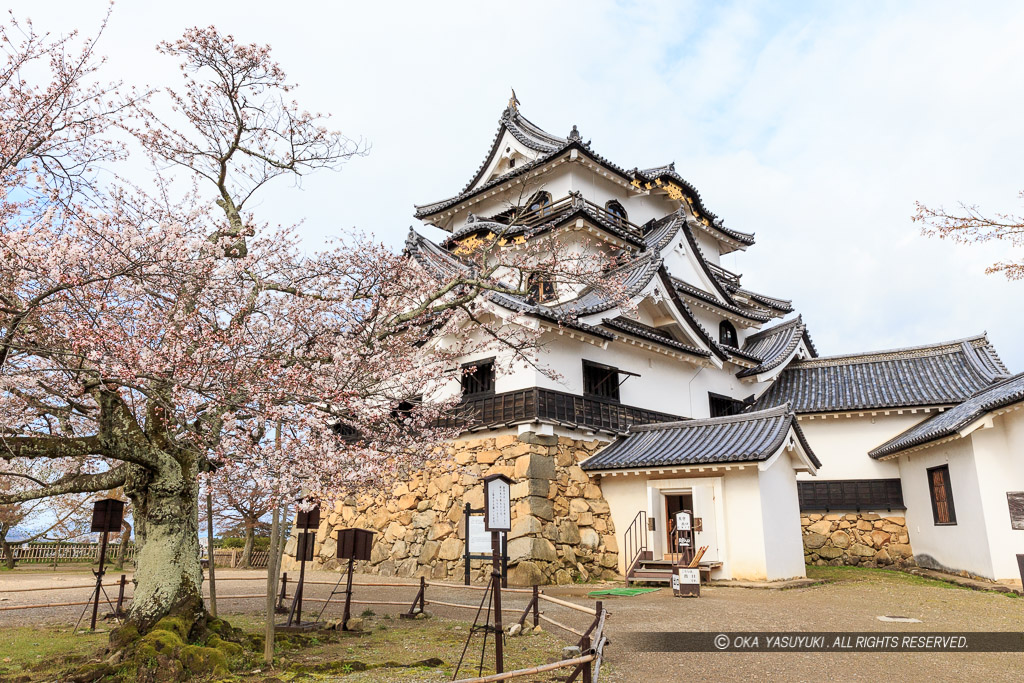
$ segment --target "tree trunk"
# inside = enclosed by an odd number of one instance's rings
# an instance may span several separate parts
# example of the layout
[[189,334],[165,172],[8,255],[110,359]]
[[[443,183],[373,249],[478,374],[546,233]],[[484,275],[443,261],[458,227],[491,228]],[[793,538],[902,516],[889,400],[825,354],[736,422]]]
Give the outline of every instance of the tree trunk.
[[238,568],[247,569],[251,567],[251,558],[254,545],[254,538],[255,534],[254,525],[247,521],[245,525],[245,541],[242,556]]
[[13,546],[6,540],[6,533],[0,541],[0,546],[2,546],[3,560],[7,569],[12,570],[15,568],[15,560],[13,550]]
[[203,573],[201,568],[198,523],[198,501],[199,491],[197,459],[179,455],[178,466],[167,467],[156,473],[139,466],[131,466],[124,490],[132,501],[135,526],[136,553],[134,578],[135,588],[127,623],[136,627],[140,633],[146,633],[164,616],[183,616],[189,624],[205,624],[206,612],[202,594]]
[[117,570],[123,570],[126,554],[126,548],[127,544],[130,540],[132,528],[130,524],[126,521],[122,521],[122,532],[120,536],[118,550],[115,563]]

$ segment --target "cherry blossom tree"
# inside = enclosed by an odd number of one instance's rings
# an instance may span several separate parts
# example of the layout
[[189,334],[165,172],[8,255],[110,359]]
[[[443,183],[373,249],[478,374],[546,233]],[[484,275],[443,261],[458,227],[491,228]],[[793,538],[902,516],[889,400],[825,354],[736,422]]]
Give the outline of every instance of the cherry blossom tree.
[[[428,267],[363,234],[346,235],[315,253],[302,249],[296,227],[267,227],[248,208],[274,178],[339,167],[365,150],[362,145],[325,127],[323,117],[306,112],[285,97],[293,89],[266,46],[242,44],[212,28],[192,29],[159,50],[181,61],[185,84],[148,99],[121,95],[131,108],[108,107],[118,93],[91,83],[92,66],[65,73],[68,44],[59,40],[6,43],[15,64],[28,59],[50,64],[51,84],[38,90],[13,77],[0,90],[4,111],[24,106],[25,93],[49,93],[58,83],[79,106],[61,109],[63,99],[41,97],[36,106],[47,110],[39,131],[24,130],[5,117],[0,148],[0,460],[45,463],[61,473],[39,486],[0,494],[2,505],[122,487],[132,506],[137,546],[136,587],[127,623],[142,634],[168,614],[184,619],[198,638],[206,628],[197,522],[200,481],[218,469],[241,468],[269,492],[282,497],[301,490],[323,502],[391,480],[421,465],[455,432],[437,426],[459,399],[450,389],[458,358],[483,349],[502,348],[509,358],[535,362],[542,334],[536,323],[493,305],[493,296],[530,294],[527,274],[540,270],[561,283],[621,290],[608,272],[618,255],[564,250],[552,236],[512,240],[489,234],[457,249],[460,267]],[[147,188],[98,181],[88,169],[129,149],[110,142],[113,127],[132,133],[158,168]],[[40,158],[44,147],[57,158],[80,162],[80,173],[61,174],[69,165]],[[155,101],[169,97],[173,114],[164,116]],[[31,136],[48,139],[48,147],[31,144]]]
[[[257,531],[267,529],[267,524],[261,520],[273,511],[276,501],[272,491],[248,472],[244,464],[232,467],[225,467],[207,479],[206,484],[212,493],[212,508],[216,525],[223,530],[227,527],[244,537],[244,547],[237,567],[245,569],[250,568]],[[205,512],[201,509],[200,516],[202,521]]]
[[[1024,215],[1017,215],[1010,213],[987,214],[975,205],[960,203],[956,209],[951,211],[942,207],[934,208],[917,202],[913,220],[923,224],[923,234],[966,244],[994,241],[1004,242],[1014,249],[1024,246]],[[1024,279],[1024,259],[1019,257],[998,261],[987,268],[986,273],[1002,273],[1007,279],[1014,280]],[[1024,190],[1018,194],[1018,199],[1024,200]]]

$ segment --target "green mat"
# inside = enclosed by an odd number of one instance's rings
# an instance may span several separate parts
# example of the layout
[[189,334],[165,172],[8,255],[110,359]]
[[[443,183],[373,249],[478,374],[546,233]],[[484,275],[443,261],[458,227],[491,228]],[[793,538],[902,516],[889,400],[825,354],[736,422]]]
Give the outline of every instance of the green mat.
[[623,596],[630,597],[660,590],[660,588],[616,588],[612,589],[593,591],[588,593],[589,596]]

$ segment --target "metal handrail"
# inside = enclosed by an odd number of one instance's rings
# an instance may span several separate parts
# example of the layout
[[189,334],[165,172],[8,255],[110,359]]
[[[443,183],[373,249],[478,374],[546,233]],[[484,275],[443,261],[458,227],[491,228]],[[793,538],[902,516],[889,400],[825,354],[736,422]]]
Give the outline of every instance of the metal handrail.
[[624,534],[624,544],[627,559],[626,572],[627,584],[631,573],[637,565],[642,554],[647,551],[647,514],[645,510],[641,510],[636,515]]

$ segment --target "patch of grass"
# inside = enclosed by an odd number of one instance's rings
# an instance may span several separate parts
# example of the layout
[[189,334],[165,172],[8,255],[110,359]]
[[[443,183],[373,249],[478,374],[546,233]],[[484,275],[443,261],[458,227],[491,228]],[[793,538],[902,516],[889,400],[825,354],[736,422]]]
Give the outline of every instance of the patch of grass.
[[[808,578],[823,580],[831,582],[856,582],[887,583],[910,586],[920,586],[960,590],[976,590],[971,587],[891,569],[847,566],[822,566],[808,565],[806,569]],[[995,593],[1015,598],[1020,597],[1014,593],[1005,593],[994,591],[979,591],[977,592]]]
[[105,632],[73,634],[71,626],[56,627],[48,626],[21,627],[5,626],[0,632],[0,680],[10,677],[15,678],[31,671],[34,677],[54,674],[67,668],[67,663],[82,660],[93,655],[107,644],[109,634]]

